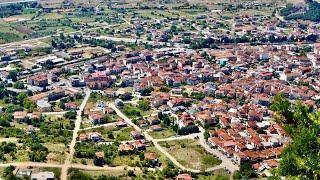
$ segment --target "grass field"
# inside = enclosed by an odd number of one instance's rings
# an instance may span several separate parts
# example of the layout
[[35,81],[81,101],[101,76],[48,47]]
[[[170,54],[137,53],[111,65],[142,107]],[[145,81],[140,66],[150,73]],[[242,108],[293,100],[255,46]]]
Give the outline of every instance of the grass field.
[[65,152],[67,151],[67,147],[64,144],[60,143],[55,144],[49,143],[45,143],[44,146],[46,146],[48,148],[49,152],[50,162],[57,163],[64,163],[65,157]]
[[18,41],[23,39],[24,34],[16,30],[9,24],[5,22],[0,20],[0,44],[2,43],[6,43],[11,42]]
[[28,14],[15,15],[4,18],[3,19],[4,22],[13,22],[26,21],[31,19],[35,14],[30,14],[32,13]]
[[[103,137],[106,142],[123,141],[127,141],[132,140],[131,134],[130,134],[134,129],[131,127],[127,127],[119,129],[114,126],[110,126],[108,127],[104,127],[92,129],[90,130],[82,131],[79,133],[98,132],[103,136]],[[112,138],[109,136],[110,132],[113,136],[113,138]]]
[[10,138],[0,138],[0,143],[3,142],[11,142],[15,143],[18,142],[18,138],[14,138],[12,137]]
[[116,131],[112,131],[113,134],[117,141],[123,141],[132,140],[131,133],[130,135],[131,131],[135,130],[131,127],[127,127]]
[[126,165],[133,167],[135,167],[140,161],[139,156],[135,155],[127,155],[125,156],[116,156],[112,163],[113,166],[117,166]]
[[178,141],[162,142],[159,144],[161,145],[166,148],[166,149],[170,154],[176,158],[178,162],[179,162],[186,167],[200,170],[204,170],[208,168],[213,167],[221,163],[221,160],[206,152],[196,141],[192,140],[182,140]]
[[111,176],[122,176],[127,174],[127,171],[125,170],[112,170],[96,171],[83,171],[82,169],[82,172],[84,172],[90,175],[95,179],[102,175]]
[[13,153],[5,154],[4,156],[6,160],[6,162],[24,162],[29,161],[29,157],[28,154],[29,150],[24,146],[19,146],[21,147],[17,147],[16,151]]
[[203,175],[199,175],[197,179],[200,180],[229,180],[231,177],[229,173],[223,169],[219,169],[219,170],[214,171],[210,173],[211,174],[205,176]]
[[161,163],[161,167],[163,167],[163,168],[167,166],[169,159],[156,148],[153,146],[149,146],[151,147],[147,147],[147,151],[150,152],[154,152],[159,156],[157,157],[160,163]]
[[175,132],[170,128],[166,129],[165,129],[161,131],[149,132],[149,136],[150,134],[153,138],[158,139],[168,138],[176,135],[176,132]]

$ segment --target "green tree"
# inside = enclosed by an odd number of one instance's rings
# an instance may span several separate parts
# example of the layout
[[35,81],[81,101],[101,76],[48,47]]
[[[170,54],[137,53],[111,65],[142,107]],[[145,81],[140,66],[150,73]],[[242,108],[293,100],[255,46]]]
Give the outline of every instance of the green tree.
[[76,119],[77,114],[76,111],[67,111],[69,112],[65,113],[64,117],[68,119]]
[[13,87],[17,89],[24,89],[25,87],[23,82],[19,81],[18,81],[14,83]]
[[109,176],[105,175],[101,175],[99,176],[98,176],[97,180],[116,180],[120,179],[120,178],[113,176],[111,176],[107,175]]
[[150,102],[146,100],[142,100],[138,102],[138,108],[143,111],[147,111],[151,109],[150,104]]
[[52,40],[51,43],[51,45],[53,48],[57,48],[57,44],[55,40]]
[[256,172],[253,169],[251,164],[247,163],[243,163],[240,167],[239,171],[235,172],[234,177],[236,179],[243,179],[256,178],[257,176]]
[[19,179],[15,177],[13,173],[13,171],[16,169],[12,166],[9,166],[5,168],[3,172],[3,178],[6,180],[14,180]]
[[311,122],[312,123],[308,115],[309,113],[309,108],[307,106],[303,105],[301,101],[298,101],[295,106],[293,114],[293,117],[296,123],[297,122],[298,124],[302,124],[304,126],[309,126]]
[[135,171],[130,170],[127,172],[127,176],[130,177],[135,177],[136,176],[134,172]]
[[16,81],[17,80],[17,76],[18,72],[15,70],[11,70],[13,71],[9,71],[8,79],[12,79],[12,81]]
[[74,170],[69,174],[71,174],[70,177],[71,180],[93,180],[93,179],[89,174],[82,172],[79,170]]
[[161,92],[166,92],[164,93],[170,92],[170,88],[169,88],[165,86],[161,86],[159,90]]
[[110,139],[114,139],[115,138],[112,132],[110,130],[107,134],[108,138]]
[[295,123],[293,119],[293,114],[290,101],[286,98],[285,98],[284,94],[276,94],[278,95],[274,96],[270,109],[276,112],[277,112],[284,117],[284,121],[283,123],[291,124]]
[[207,139],[211,136],[210,135],[208,131],[206,130],[204,133],[204,138]]
[[286,176],[290,176],[297,177],[300,179],[319,179],[320,175],[320,153],[319,155],[320,144],[318,136],[319,135],[319,131],[318,127],[311,128],[302,127],[300,135],[295,136],[294,140],[284,151],[281,158],[279,170],[281,175]]
[[141,91],[141,96],[149,96],[153,90],[153,88],[146,88]]
[[45,159],[46,161],[46,157],[48,154],[48,149],[46,147],[39,143],[35,143],[37,144],[32,144],[30,148],[31,152],[29,152],[29,157],[31,161],[40,162],[44,161]]
[[32,112],[36,107],[35,103],[28,99],[24,99],[23,103],[23,107],[29,111],[30,112]]
[[95,166],[102,166],[106,163],[105,162],[103,158],[101,158],[95,156],[93,161]]

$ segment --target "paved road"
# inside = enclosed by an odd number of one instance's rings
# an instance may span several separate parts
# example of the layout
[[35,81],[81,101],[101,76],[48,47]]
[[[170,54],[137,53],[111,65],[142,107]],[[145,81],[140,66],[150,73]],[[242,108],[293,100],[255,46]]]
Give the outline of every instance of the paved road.
[[225,168],[223,164],[220,164],[220,165],[210,168],[209,168],[204,171],[209,172],[210,172],[221,169]]
[[77,112],[77,118],[75,122],[75,128],[73,131],[73,138],[70,145],[69,146],[69,153],[66,158],[64,166],[62,167],[61,176],[61,180],[67,180],[67,174],[68,169],[71,165],[72,160],[75,150],[74,148],[76,143],[76,139],[78,135],[78,132],[80,128],[82,117],[82,113],[88,100],[90,96],[91,90],[87,89],[86,92],[86,94],[80,106],[78,111]]
[[114,103],[107,103],[107,105],[115,111],[119,117],[121,117],[126,123],[134,128],[134,129],[139,131],[142,132],[143,130],[138,126],[131,121],[131,119],[130,119],[125,115],[116,107]]
[[126,24],[127,22],[127,24],[132,26],[133,24],[126,19],[124,18],[122,18],[123,22],[124,20]]

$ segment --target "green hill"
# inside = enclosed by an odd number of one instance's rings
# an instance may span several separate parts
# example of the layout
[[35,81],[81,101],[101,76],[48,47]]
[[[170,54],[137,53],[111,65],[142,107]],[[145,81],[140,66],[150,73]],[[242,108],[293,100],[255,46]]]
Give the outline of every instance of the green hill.
[[280,15],[285,17],[285,19],[290,20],[298,20],[296,19],[308,20],[318,22],[320,21],[320,3],[317,2],[312,0],[305,0],[306,2],[307,7],[296,6],[296,5],[291,4],[287,4],[286,7],[280,10]]

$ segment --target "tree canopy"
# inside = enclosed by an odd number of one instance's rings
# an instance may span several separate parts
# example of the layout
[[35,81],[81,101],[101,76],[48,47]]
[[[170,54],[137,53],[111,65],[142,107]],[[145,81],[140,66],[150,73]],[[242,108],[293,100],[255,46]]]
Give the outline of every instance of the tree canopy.
[[271,109],[281,115],[281,121],[278,121],[286,130],[291,137],[292,141],[285,149],[282,155],[280,163],[279,172],[280,176],[286,176],[299,179],[319,179],[320,175],[320,138],[319,140],[320,128],[319,124],[320,120],[320,112],[312,112],[311,109],[304,105],[299,101],[294,104],[292,104],[283,94],[279,94],[274,97],[273,102]]
[[284,8],[280,10],[280,14],[283,16],[285,16],[285,18],[291,20],[295,20],[300,19],[313,21],[318,22],[320,21],[320,3],[317,2],[312,0],[305,0],[308,7],[304,12],[301,12],[302,7],[296,6],[292,4],[289,4]]

